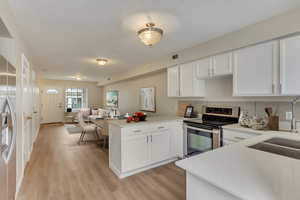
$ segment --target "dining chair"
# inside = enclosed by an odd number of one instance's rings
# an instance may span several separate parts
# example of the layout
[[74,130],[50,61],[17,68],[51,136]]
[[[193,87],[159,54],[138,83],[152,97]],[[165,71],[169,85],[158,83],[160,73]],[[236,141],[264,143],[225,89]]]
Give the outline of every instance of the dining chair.
[[83,117],[83,113],[81,112],[79,112],[78,115],[78,119],[79,125],[82,129],[82,131],[78,142],[79,146],[82,142],[86,142],[88,141],[84,141],[84,138],[87,133],[90,134],[94,134],[94,135],[96,139],[97,140],[93,140],[96,142],[100,141],[100,136],[99,138],[98,132],[99,128],[95,125],[93,124],[89,124],[85,123],[85,121]]
[[99,120],[97,121],[97,125],[100,129],[100,136],[99,134],[100,140],[102,140],[102,148],[105,148],[107,146],[108,142],[109,135],[108,132],[108,123],[106,119],[102,119],[104,120]]

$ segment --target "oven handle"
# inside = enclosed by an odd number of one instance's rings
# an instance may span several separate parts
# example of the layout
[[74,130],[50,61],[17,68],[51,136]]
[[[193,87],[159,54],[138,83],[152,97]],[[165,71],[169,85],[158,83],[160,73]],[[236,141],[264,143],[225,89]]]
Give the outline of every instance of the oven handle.
[[209,133],[213,133],[213,131],[211,130],[204,129],[200,128],[196,128],[191,126],[186,126],[187,130],[188,128],[191,129],[201,131]]

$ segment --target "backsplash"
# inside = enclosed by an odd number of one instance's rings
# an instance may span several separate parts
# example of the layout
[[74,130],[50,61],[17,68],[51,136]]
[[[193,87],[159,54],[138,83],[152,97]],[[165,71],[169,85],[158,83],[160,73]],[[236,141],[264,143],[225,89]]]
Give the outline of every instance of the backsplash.
[[[273,108],[273,112],[276,112],[280,119],[282,121],[286,120],[285,116],[286,112],[292,111],[291,110],[291,104],[288,102],[257,102],[253,101],[249,102],[213,102],[197,100],[181,100],[177,102],[180,103],[186,103],[190,104],[195,107],[194,108],[194,109],[198,114],[202,114],[202,106],[238,106],[240,107],[242,111],[248,111],[249,115],[265,116],[266,114],[264,110],[265,107],[271,107]],[[295,114],[297,119],[300,120],[300,101],[296,106],[296,110]]]

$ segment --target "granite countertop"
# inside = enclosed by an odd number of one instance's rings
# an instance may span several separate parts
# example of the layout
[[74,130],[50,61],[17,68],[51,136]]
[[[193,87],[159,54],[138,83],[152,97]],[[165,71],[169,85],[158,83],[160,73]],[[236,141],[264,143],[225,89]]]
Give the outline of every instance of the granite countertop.
[[246,147],[274,137],[278,137],[297,140],[300,140],[300,135],[284,132],[270,132],[270,134],[265,134],[230,145],[192,157],[176,162],[176,165],[184,169],[195,176],[227,192],[242,199],[265,200],[296,200],[300,199],[300,160],[269,153]]
[[114,125],[121,127],[129,127],[138,126],[147,125],[153,123],[161,122],[174,121],[183,121],[184,119],[183,117],[173,116],[150,116],[152,117],[147,117],[146,121],[138,122],[132,122],[128,123],[127,124],[126,119],[120,120],[108,120],[108,123]]

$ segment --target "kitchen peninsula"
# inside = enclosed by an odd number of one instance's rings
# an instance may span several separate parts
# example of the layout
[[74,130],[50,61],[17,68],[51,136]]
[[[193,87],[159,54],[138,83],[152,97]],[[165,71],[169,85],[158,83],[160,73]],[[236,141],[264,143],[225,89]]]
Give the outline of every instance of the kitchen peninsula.
[[135,122],[127,123],[126,120],[112,120],[108,121],[109,127],[109,167],[119,178],[123,178],[148,169],[175,161],[179,157],[183,157],[183,118],[177,117],[158,117],[150,117],[144,122]]

